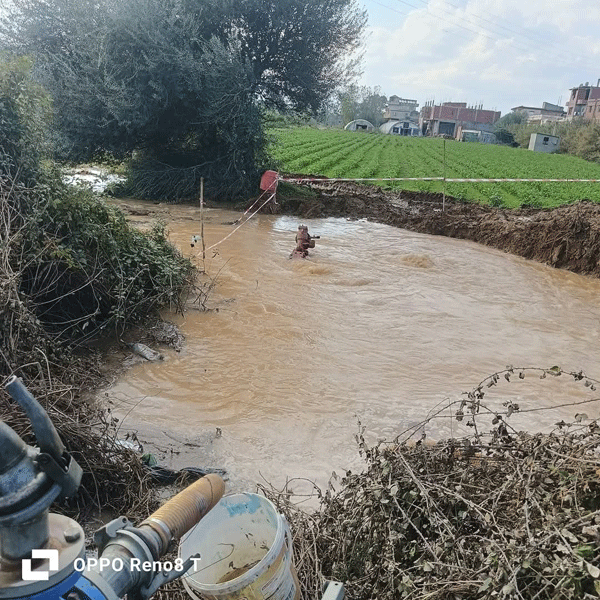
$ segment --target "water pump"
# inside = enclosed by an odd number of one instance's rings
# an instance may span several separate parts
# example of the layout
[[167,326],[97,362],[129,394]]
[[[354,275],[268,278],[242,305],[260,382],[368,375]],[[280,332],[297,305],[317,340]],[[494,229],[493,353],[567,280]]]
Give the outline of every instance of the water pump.
[[168,562],[160,561],[171,545],[196,524],[221,499],[225,485],[218,475],[210,474],[197,481],[169,501],[136,528],[124,517],[116,519],[96,532],[95,541],[98,548],[98,557],[86,557],[84,531],[77,522],[65,516],[48,512],[56,498],[69,498],[75,494],[81,481],[82,469],[66,450],[47,413],[16,376],[12,376],[4,387],[27,414],[39,447],[30,447],[7,425],[0,420],[0,599],[55,600],[117,600],[126,595],[129,600],[147,600],[162,585],[183,575],[199,556]]

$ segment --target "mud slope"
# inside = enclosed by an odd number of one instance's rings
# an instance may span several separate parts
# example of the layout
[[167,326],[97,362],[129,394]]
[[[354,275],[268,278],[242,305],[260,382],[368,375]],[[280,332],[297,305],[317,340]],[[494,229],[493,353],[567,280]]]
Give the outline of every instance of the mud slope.
[[446,211],[442,212],[442,195],[406,191],[398,192],[383,191],[379,188],[344,182],[331,183],[324,180],[309,184],[315,193],[314,197],[299,195],[280,199],[282,212],[310,218],[334,216],[355,219],[366,219],[419,232],[471,240],[524,257],[578,273],[600,276],[600,205],[589,201],[582,201],[572,205],[551,209],[499,209],[472,203],[460,202],[450,198],[446,198]]

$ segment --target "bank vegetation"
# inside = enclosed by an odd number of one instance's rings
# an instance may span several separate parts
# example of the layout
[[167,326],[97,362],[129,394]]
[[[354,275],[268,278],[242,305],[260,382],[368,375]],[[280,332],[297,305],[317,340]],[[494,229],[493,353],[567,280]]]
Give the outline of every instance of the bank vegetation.
[[[84,189],[67,186],[46,152],[51,101],[45,92],[31,77],[31,61],[19,58],[0,62],[0,221],[0,377],[2,381],[16,373],[49,413],[68,449],[84,469],[83,485],[73,507],[78,510],[111,507],[130,510],[149,500],[147,475],[137,456],[116,443],[117,423],[108,410],[91,403],[89,396],[101,380],[98,357],[86,345],[100,336],[118,338],[127,328],[166,307],[180,308],[183,296],[194,280],[194,267],[168,241],[161,223],[145,234],[131,227],[121,212]],[[0,417],[30,444],[35,444],[29,422],[2,388],[0,392]]]
[[[363,471],[347,473],[324,491],[314,488],[321,504],[316,512],[301,509],[305,498],[293,493],[300,483],[292,480],[283,490],[263,489],[292,524],[297,568],[304,588],[304,598],[318,598],[325,580],[343,581],[349,600],[568,599],[598,598],[600,594],[600,424],[581,411],[582,405],[597,406],[600,383],[579,372],[564,373],[559,367],[518,369],[510,367],[489,376],[461,399],[434,409],[425,422],[398,435],[397,439],[368,445],[363,427],[359,427],[356,440],[365,462]],[[588,391],[588,399],[568,402],[574,414],[569,422],[561,421],[550,434],[530,434],[511,425],[515,415],[539,412],[508,399],[500,407],[486,402],[491,388],[538,377],[550,381],[567,378]],[[429,444],[423,435],[423,427],[437,419],[453,419],[472,431],[461,436]]]

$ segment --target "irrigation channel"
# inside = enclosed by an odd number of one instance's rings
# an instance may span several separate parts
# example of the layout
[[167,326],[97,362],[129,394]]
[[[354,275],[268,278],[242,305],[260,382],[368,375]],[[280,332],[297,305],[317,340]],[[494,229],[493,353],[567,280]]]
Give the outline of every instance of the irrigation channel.
[[[322,236],[308,260],[288,260],[299,219],[285,216],[257,215],[206,256],[205,269],[216,281],[204,313],[191,306],[185,315],[164,315],[178,325],[187,340],[181,353],[164,349],[165,361],[133,363],[102,395],[123,420],[120,432],[137,431],[146,451],[153,451],[163,465],[178,467],[193,465],[226,468],[232,489],[253,490],[257,481],[282,487],[288,478],[307,478],[324,487],[334,471],[339,475],[362,464],[354,438],[360,420],[370,440],[390,439],[423,421],[430,414],[458,399],[488,375],[509,365],[550,367],[554,365],[600,378],[599,280],[556,269],[466,241],[416,233],[375,223],[334,218],[306,220],[312,234]],[[572,421],[576,413],[600,417],[598,403],[550,408],[594,398],[594,393],[570,377],[529,376],[490,388],[484,403],[497,410],[509,399],[517,402],[522,410],[509,420],[514,428],[548,432],[559,420]],[[128,202],[140,227],[150,223],[155,212],[167,220],[171,240],[201,266],[200,244],[190,247],[190,239],[200,231],[199,209],[187,206],[164,207]],[[218,209],[205,210],[205,238],[207,247],[226,237],[241,214]],[[430,440],[460,435],[466,429],[447,410],[421,428]],[[294,492],[303,489],[296,481]]]

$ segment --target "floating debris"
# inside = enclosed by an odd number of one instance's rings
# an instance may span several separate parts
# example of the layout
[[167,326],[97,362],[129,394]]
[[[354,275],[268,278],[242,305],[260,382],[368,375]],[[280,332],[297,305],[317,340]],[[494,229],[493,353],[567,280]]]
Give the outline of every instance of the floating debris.
[[148,337],[156,343],[163,344],[172,348],[179,353],[182,350],[184,338],[185,339],[178,326],[170,322],[159,320],[156,324],[152,326],[148,332]]
[[147,360],[153,362],[164,359],[164,356],[160,353],[155,351],[144,344],[140,343],[134,343],[129,345],[133,352],[137,354]]

